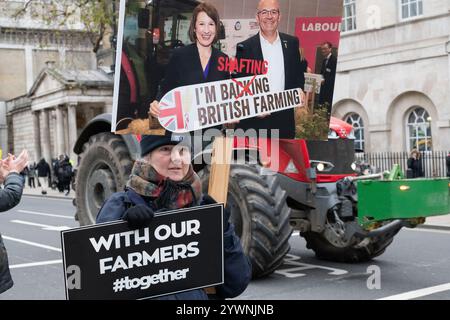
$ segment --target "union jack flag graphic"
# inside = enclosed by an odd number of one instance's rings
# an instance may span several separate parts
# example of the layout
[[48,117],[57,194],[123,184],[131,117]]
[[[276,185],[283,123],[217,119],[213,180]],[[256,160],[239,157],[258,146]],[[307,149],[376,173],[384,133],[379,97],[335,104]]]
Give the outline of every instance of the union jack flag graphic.
[[185,129],[185,125],[184,121],[182,103],[181,95],[180,91],[173,91],[172,93],[166,94],[160,103],[160,110],[159,121],[164,127],[170,131],[174,132]]

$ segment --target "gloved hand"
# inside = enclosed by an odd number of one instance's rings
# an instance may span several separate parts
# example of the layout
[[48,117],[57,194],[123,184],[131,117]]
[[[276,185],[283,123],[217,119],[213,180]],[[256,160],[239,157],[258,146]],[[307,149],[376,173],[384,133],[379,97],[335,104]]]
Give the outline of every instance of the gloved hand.
[[[231,213],[230,209],[225,207],[223,213],[223,230],[224,232],[228,230]],[[216,204],[217,202],[210,196],[206,194],[206,195],[203,196],[203,199],[202,204],[205,205],[212,204]]]
[[126,211],[124,217],[123,215],[123,220],[127,221],[130,228],[138,229],[146,226],[150,223],[154,216],[154,213],[152,209],[146,205],[142,204],[138,204],[138,205],[131,207]]

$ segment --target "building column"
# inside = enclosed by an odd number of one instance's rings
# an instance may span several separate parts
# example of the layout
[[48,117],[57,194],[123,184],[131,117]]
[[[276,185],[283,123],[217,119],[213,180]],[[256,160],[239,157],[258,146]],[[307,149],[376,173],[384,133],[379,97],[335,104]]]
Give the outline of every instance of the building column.
[[7,116],[6,103],[2,101],[0,101],[0,159],[4,158],[8,153],[8,138],[9,140],[8,133],[8,125]]
[[75,104],[69,104],[68,107],[68,129],[69,143],[68,143],[70,151],[69,154],[70,159],[76,162],[77,157],[73,150],[75,144],[77,139],[77,128],[76,109],[77,105]]
[[42,157],[41,153],[41,149],[40,128],[40,122],[39,120],[40,112],[38,111],[34,112],[32,112],[33,124],[34,143],[34,147],[35,161],[38,162],[41,158]]
[[48,110],[44,110],[41,112],[42,122],[42,143],[43,155],[46,161],[50,164],[51,164],[51,157],[52,159],[51,153],[50,126],[49,116],[50,111],[47,109]]
[[65,155],[69,155],[70,151],[69,142],[69,131],[68,114],[68,110],[66,106],[63,107],[63,111],[64,135],[64,144],[65,148],[64,149],[64,153]]
[[27,92],[30,90],[34,82],[33,65],[33,47],[31,46],[26,46],[25,49],[25,57],[26,77],[26,82]]
[[65,150],[64,139],[64,126],[63,111],[61,106],[57,106],[55,110],[56,112],[56,146],[57,156],[64,154]]

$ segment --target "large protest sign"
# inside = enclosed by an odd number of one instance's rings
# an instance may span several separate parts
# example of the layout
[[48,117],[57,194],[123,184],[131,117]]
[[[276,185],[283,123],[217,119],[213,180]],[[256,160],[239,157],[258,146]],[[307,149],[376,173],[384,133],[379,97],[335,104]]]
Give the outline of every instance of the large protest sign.
[[84,299],[137,299],[148,298],[192,289],[212,286],[223,283],[223,247],[222,204],[212,205],[172,211],[156,215],[149,226],[141,229],[129,229],[126,222],[115,222],[79,228],[62,232],[63,261],[66,278],[66,297],[71,300]]
[[[152,101],[160,99],[159,91],[174,52],[190,45],[191,41],[187,34],[188,26],[193,16],[193,10],[197,3],[193,1],[129,1],[121,0],[120,17],[118,24],[116,65],[113,110],[112,131],[119,134],[164,134],[165,130],[159,124],[157,119],[149,116],[149,106]],[[280,21],[277,29],[282,33],[296,36],[299,41],[299,52],[306,52],[301,62],[314,70],[311,71],[317,74],[321,71],[314,69],[317,53],[319,43],[310,41],[311,37],[299,32],[311,30],[311,24],[301,24],[299,13],[309,18],[338,17],[342,12],[342,0],[328,0],[326,6],[319,0],[290,1],[289,7],[280,2]],[[219,41],[213,45],[227,54],[230,59],[236,56],[237,50],[236,44],[246,40],[260,31],[257,21],[257,1],[244,6],[240,0],[211,0],[207,2],[216,7],[224,27],[224,33],[218,26]],[[304,117],[305,111],[300,108],[295,111],[296,137],[308,139],[308,135],[296,135],[302,126],[318,119],[317,117]],[[181,62],[193,65],[198,63],[187,57]],[[336,34],[334,23],[321,29],[327,30],[334,29],[334,38]],[[319,121],[329,123],[329,114]],[[292,64],[284,67],[291,72]],[[320,40],[329,40],[328,36]],[[320,138],[327,139],[326,134]],[[316,29],[316,23],[312,26]]]
[[216,126],[238,120],[244,119],[297,107],[303,106],[304,100],[301,88],[275,92],[270,90],[268,78],[263,75],[240,78],[180,87],[170,91],[160,101],[161,112],[159,118],[160,124],[169,131],[177,133],[183,133]]

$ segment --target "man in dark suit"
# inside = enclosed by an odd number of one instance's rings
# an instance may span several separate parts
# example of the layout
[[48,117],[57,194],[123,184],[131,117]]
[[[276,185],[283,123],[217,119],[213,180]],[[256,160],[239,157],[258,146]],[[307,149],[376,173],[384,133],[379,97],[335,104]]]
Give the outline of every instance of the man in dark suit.
[[332,53],[332,45],[330,42],[326,42],[321,45],[321,53],[324,58],[321,69],[321,73],[325,80],[322,83],[319,100],[319,104],[328,103],[328,112],[330,115],[333,99],[334,86],[335,80],[337,63],[337,59]]
[[[256,35],[237,45],[236,58],[241,59],[264,60],[268,62],[268,76],[271,91],[279,91],[297,88],[304,89],[304,74],[301,70],[301,61],[299,53],[299,42],[297,38],[289,35],[278,32],[278,27],[281,20],[280,6],[278,0],[261,0],[258,5],[256,17],[260,27],[260,32]],[[279,137],[285,139],[293,139],[295,136],[295,126],[294,109],[291,109],[249,119],[241,120],[236,127],[244,130],[253,129],[267,129],[270,137],[272,129],[279,129]],[[234,76],[239,77],[250,76],[251,74],[239,73]]]

